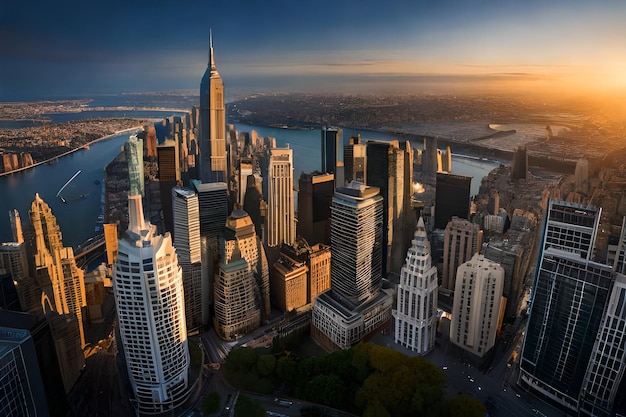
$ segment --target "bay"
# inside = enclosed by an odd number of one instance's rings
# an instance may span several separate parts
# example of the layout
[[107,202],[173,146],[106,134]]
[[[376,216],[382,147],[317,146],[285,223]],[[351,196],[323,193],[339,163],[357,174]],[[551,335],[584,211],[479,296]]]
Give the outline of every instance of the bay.
[[[54,165],[43,164],[27,170],[0,177],[0,242],[12,241],[8,212],[14,208],[19,211],[23,224],[29,223],[28,212],[36,193],[48,204],[56,217],[62,233],[64,245],[75,247],[96,234],[95,229],[98,216],[101,212],[101,189],[104,178],[104,169],[119,153],[124,143],[133,132],[123,132],[93,144],[87,149],[82,149],[61,158]],[[256,131],[259,136],[275,137],[278,147],[290,146],[294,151],[294,182],[296,186],[301,173],[321,169],[321,137],[320,130],[296,130],[239,124],[234,124],[238,131]],[[482,178],[501,163],[497,161],[469,159],[460,155],[453,155],[453,173],[472,176],[471,194],[476,194]],[[422,148],[421,138],[346,128],[342,129],[344,145],[348,143],[350,137],[360,133],[363,141],[374,140],[388,141],[397,139],[403,141],[408,139],[413,147]],[[158,118],[173,114],[155,113],[137,115],[128,111],[128,117],[145,117]],[[60,188],[80,170],[81,171],[62,192],[66,204],[56,195]],[[67,120],[72,120],[70,116],[63,116]]]

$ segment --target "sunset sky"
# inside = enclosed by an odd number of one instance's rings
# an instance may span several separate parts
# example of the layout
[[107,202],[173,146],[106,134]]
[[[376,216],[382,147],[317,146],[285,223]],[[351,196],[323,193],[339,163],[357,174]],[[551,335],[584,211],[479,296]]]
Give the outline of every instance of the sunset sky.
[[452,1],[292,0],[170,1],[166,0],[56,1],[36,0],[29,2],[3,2],[0,6],[0,101],[65,97],[127,91],[154,91],[178,89],[198,89],[207,61],[209,31],[212,27],[217,65],[230,96],[258,91],[411,91],[415,92],[493,90],[509,88],[626,90],[626,1],[516,1],[500,0]]

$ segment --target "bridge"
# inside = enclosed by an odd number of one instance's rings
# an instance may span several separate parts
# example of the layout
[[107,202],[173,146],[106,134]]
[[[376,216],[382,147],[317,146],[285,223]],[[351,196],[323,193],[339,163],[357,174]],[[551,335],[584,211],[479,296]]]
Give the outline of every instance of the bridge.
[[82,244],[78,246],[74,252],[74,257],[76,261],[105,245],[105,241],[104,234],[99,234],[89,239]]

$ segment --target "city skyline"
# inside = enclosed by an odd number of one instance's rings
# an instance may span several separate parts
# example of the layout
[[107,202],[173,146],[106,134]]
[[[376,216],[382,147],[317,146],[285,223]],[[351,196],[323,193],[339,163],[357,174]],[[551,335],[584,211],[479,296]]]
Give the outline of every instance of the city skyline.
[[0,99],[5,100],[37,99],[135,91],[197,90],[199,80],[206,67],[209,33],[212,27],[216,55],[229,99],[238,94],[277,89],[284,91],[337,90],[356,92],[402,91],[431,92],[483,92],[526,89],[562,91],[574,86],[578,92],[626,89],[624,48],[626,40],[626,28],[622,25],[626,4],[606,1],[590,3],[557,1],[521,3],[488,1],[463,5],[453,1],[423,2],[393,1],[383,7],[372,1],[357,5],[347,1],[301,3],[240,1],[228,2],[147,2],[91,4],[87,9],[83,4],[69,0],[63,6],[37,1],[27,10],[18,3],[0,6],[0,55],[6,63],[0,70],[0,78],[12,81],[0,87]]

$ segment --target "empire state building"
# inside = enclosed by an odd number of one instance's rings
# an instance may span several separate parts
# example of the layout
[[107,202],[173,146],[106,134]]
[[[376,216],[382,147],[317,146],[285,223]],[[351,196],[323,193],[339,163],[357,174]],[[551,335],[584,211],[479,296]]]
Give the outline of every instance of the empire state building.
[[226,135],[226,127],[223,83],[215,65],[212,36],[210,34],[209,63],[200,85],[200,121],[199,144],[200,151],[199,170],[199,176],[202,183],[227,182]]

